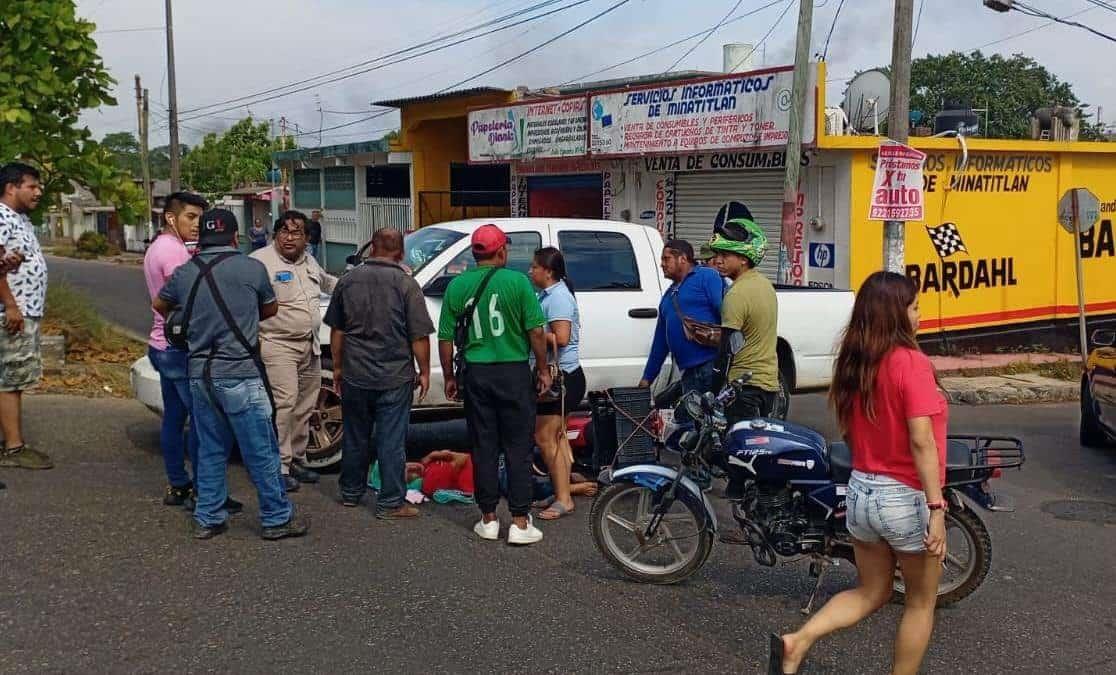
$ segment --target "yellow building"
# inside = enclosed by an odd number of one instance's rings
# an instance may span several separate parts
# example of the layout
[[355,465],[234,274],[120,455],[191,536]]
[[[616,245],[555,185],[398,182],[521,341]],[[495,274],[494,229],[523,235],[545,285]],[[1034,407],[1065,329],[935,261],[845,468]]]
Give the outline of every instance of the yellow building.
[[[415,227],[455,218],[506,215],[557,217],[579,216],[640,222],[696,244],[710,238],[715,221],[747,213],[765,229],[773,242],[781,240],[782,191],[791,67],[778,67],[740,73],[677,73],[673,81],[657,76],[527,92],[485,88],[379,103],[401,108],[402,130],[392,152],[409,155]],[[906,273],[920,285],[924,338],[992,338],[1011,347],[1041,341],[1057,346],[1073,344],[1076,291],[1073,239],[1057,222],[1057,203],[1068,188],[1088,187],[1102,201],[1102,220],[1081,238],[1088,312],[1096,321],[1116,319],[1116,243],[1112,223],[1116,209],[1116,143],[913,136],[908,144],[924,153],[924,220],[906,224]],[[804,154],[790,254],[791,285],[856,289],[870,273],[882,267],[883,222],[868,219],[878,146],[886,139],[832,123],[835,110],[826,104],[824,63],[811,67]],[[778,274],[778,257],[773,251],[759,268],[773,277]]]
[[392,142],[391,150],[411,165],[411,196],[413,208],[413,227],[467,217],[508,216],[507,167],[472,167],[468,164],[467,113],[470,108],[508,102],[514,100],[515,92],[491,87],[480,87],[453,92],[374,102],[377,106],[399,108],[401,125],[398,137]]

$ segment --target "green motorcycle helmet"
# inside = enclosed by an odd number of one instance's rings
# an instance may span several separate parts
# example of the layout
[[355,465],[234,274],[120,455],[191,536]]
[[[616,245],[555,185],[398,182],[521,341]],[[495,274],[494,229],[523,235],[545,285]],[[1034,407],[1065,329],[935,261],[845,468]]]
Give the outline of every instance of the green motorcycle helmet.
[[768,239],[766,234],[760,226],[750,219],[741,218],[730,221],[716,233],[709,245],[712,250],[720,252],[733,253],[741,256],[749,260],[753,267],[758,267],[765,256],[768,245]]

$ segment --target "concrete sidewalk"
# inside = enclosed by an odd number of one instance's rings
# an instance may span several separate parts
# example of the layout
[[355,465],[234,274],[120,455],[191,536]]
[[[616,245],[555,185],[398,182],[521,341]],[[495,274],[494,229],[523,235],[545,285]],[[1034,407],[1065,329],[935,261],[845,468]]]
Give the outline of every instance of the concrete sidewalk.
[[1034,365],[1064,361],[1074,361],[1080,357],[1073,354],[996,353],[955,356],[932,356],[931,360],[940,376],[942,386],[952,403],[974,405],[1047,403],[1077,401],[1080,395],[1080,382],[1046,377],[1036,373],[965,375],[961,373],[1003,368],[1015,364],[1029,364]]

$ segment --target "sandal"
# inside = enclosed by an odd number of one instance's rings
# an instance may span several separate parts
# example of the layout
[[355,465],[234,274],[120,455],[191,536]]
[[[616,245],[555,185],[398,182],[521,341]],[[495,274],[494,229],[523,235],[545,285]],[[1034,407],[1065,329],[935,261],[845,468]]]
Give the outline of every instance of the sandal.
[[[539,513],[539,519],[548,521],[557,520],[572,513],[574,509],[565,507],[565,505],[558,501],[554,501],[543,511]],[[546,514],[557,514],[550,516]]]
[[769,635],[768,658],[768,669],[767,671],[769,675],[785,675],[783,668],[783,661],[785,654],[785,645],[781,636],[771,633]]
[[533,501],[530,508],[542,510],[549,508],[555,501],[557,497],[551,496],[541,500]]

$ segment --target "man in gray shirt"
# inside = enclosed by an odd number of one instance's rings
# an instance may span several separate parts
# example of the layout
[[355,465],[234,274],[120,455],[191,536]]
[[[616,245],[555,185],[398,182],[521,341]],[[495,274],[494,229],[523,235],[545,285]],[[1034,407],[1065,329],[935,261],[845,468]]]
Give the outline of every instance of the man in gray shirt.
[[[213,208],[202,215],[199,227],[200,254],[174,271],[151,306],[166,317],[175,307],[183,307],[189,351],[189,366],[192,406],[199,442],[195,480],[195,538],[208,539],[227,530],[227,460],[234,441],[238,444],[244,463],[257,489],[264,540],[304,535],[309,527],[294,516],[293,508],[282,483],[277,438],[258,345],[259,321],[274,316],[279,308],[264,264],[241,253],[237,247],[237,221],[230,211]],[[203,270],[210,270],[206,279]]]
[[378,461],[382,485],[376,500],[377,517],[385,519],[416,517],[419,511],[405,502],[406,436],[413,391],[417,386],[421,402],[429,387],[430,359],[430,334],[435,330],[419,286],[400,265],[403,254],[403,236],[398,230],[382,229],[374,233],[371,257],[339,279],[324,321],[330,327],[335,386],[341,396],[344,429],[340,483],[341,499],[345,506],[357,506],[363,497],[373,450]]

